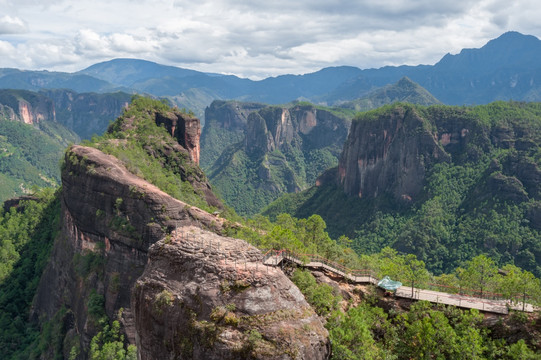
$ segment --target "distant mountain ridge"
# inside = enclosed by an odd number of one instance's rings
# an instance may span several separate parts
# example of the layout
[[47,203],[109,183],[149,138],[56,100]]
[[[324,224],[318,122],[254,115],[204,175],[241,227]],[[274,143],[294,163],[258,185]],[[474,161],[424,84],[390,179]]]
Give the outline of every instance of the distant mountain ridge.
[[406,76],[424,88],[445,104],[480,104],[498,100],[519,100],[536,101],[541,100],[541,65],[538,61],[541,55],[541,41],[536,37],[515,32],[507,32],[478,49],[464,49],[457,55],[446,54],[436,65],[400,66],[388,66],[376,69],[361,69],[349,66],[329,67],[310,74],[298,75],[285,75],[254,81],[229,75],[211,74],[134,59],[116,59],[96,64],[73,74],[42,71],[23,71],[15,69],[0,69],[0,88],[11,88],[31,90],[61,88],[66,88],[81,92],[107,92],[119,90],[150,94],[168,98],[179,107],[186,107],[201,116],[212,99],[234,99],[244,101],[254,101],[275,104],[282,104],[298,99],[329,105],[364,97],[371,91],[396,82]]

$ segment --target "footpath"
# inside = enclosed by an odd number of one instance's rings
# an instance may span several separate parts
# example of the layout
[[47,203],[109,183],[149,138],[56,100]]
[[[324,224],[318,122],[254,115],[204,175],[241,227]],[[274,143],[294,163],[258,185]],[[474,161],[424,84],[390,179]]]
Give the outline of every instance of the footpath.
[[[406,298],[416,300],[425,300],[433,303],[449,305],[469,309],[476,309],[480,311],[501,314],[508,314],[510,309],[520,311],[533,312],[535,307],[531,304],[519,302],[512,302],[508,300],[498,300],[437,291],[405,286],[402,286],[395,291],[395,297]],[[330,261],[318,255],[295,254],[285,250],[270,250],[263,258],[264,265],[271,266],[279,266],[287,262],[294,264],[301,267],[317,270],[325,270],[341,277],[352,283],[359,284],[369,284],[378,285],[379,279],[373,276],[371,270],[351,270]]]

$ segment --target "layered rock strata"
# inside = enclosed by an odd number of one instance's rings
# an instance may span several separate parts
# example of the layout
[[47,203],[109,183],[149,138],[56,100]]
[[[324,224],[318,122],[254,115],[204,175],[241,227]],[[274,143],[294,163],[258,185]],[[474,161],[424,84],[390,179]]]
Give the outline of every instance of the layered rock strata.
[[119,160],[94,148],[73,145],[66,153],[65,165],[62,175],[62,231],[54,246],[52,256],[41,280],[33,312],[36,317],[44,315],[49,319],[63,306],[71,310],[75,318],[73,329],[81,338],[83,348],[87,348],[96,327],[96,318],[88,312],[90,298],[95,294],[103,297],[106,315],[112,319],[117,317],[119,309],[123,309],[122,319],[129,342],[135,343],[135,328],[131,317],[130,290],[146,266],[148,248],[179,226],[194,225],[218,231],[222,228],[223,220],[215,217],[204,211],[173,198],[153,185],[130,173]]

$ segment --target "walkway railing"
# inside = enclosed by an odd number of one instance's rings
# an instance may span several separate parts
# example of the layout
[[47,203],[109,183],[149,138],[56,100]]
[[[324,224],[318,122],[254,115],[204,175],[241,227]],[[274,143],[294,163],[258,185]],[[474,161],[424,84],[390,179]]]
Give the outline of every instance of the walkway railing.
[[[507,314],[509,309],[520,310],[531,312],[534,310],[532,304],[522,303],[524,296],[520,294],[510,297],[514,300],[513,302],[507,297],[502,294],[463,288],[439,284],[428,284],[426,289],[413,288],[413,293],[411,287],[404,286],[396,292],[396,296],[418,300],[426,300],[435,303],[439,303],[468,308],[475,308],[484,311]],[[372,269],[352,269],[333,261],[327,259],[317,254],[303,254],[297,253],[287,250],[270,250],[263,256],[263,263],[267,265],[276,266],[281,265],[285,261],[307,268],[317,268],[324,269],[355,283],[365,283],[376,284],[380,281]]]

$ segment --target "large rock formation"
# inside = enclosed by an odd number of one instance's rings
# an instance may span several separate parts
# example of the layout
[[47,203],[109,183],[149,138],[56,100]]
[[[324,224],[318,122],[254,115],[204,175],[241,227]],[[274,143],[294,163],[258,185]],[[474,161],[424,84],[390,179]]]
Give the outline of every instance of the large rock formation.
[[173,138],[175,138],[182,147],[188,151],[191,159],[195,164],[199,165],[200,155],[200,143],[201,131],[199,119],[194,116],[177,111],[165,113],[156,113],[155,118],[156,124],[160,126],[162,125],[166,128]]
[[252,112],[257,111],[268,105],[256,103],[233,101],[228,101],[214,100],[205,110],[205,126],[202,133],[201,142],[202,151],[201,160],[201,166],[205,169],[209,169],[227,147],[233,144],[241,142],[244,138],[245,131],[248,117]]
[[[348,132],[350,121],[347,115],[333,110],[304,103],[300,103],[286,107],[276,106],[268,106],[252,112],[248,115],[242,140],[227,147],[208,171],[210,181],[219,191],[227,203],[234,207],[236,211],[242,214],[255,214],[282,194],[301,191],[314,183],[318,175],[326,169],[336,165],[339,154]],[[210,150],[205,148],[205,152]]]
[[56,121],[78,134],[83,139],[88,139],[93,135],[102,135],[106,130],[111,120],[117,118],[128,105],[132,96],[131,94],[122,92],[98,94],[99,93],[78,93],[72,90],[62,89],[54,89],[50,90],[41,90],[40,93],[51,99],[54,104],[56,117]]
[[44,95],[23,90],[0,90],[0,119],[8,119],[14,121],[20,121],[27,124],[38,125],[38,123],[45,121],[56,121],[55,108],[53,101]]
[[[144,359],[181,358],[237,358],[243,354],[264,358],[324,358],[327,353],[327,333],[300,293],[280,271],[272,269],[264,272],[260,252],[242,241],[218,236],[226,228],[237,226],[183,201],[174,198],[132,172],[147,175],[127,160],[130,154],[119,151],[119,159],[92,147],[73,145],[66,151],[62,174],[61,210],[62,230],[55,242],[50,260],[41,279],[32,311],[33,319],[51,319],[61,313],[66,333],[64,344],[80,344],[81,349],[88,349],[91,339],[102,328],[105,315],[109,320],[120,319],[128,343],[139,345],[140,357]],[[192,150],[198,148],[198,120],[185,121],[175,115],[178,110],[170,109],[171,114],[161,111],[163,104],[143,98],[114,123],[109,134],[92,145],[107,149],[127,147],[138,154],[138,161],[152,161],[169,170],[163,177],[182,177],[181,187],[190,188],[193,193],[181,192],[188,199],[221,205],[210,189],[202,173],[184,147],[176,142],[177,134]],[[245,268],[258,270],[249,274],[219,261],[227,252],[229,261],[240,266],[240,258],[246,261]],[[69,357],[71,346],[63,345],[64,356]],[[174,180],[166,183],[165,189],[180,183]],[[177,244],[180,234],[192,236]],[[175,138],[171,137],[156,125],[163,125]],[[231,288],[230,294],[219,294],[227,286]],[[143,103],[158,106],[151,109],[143,108]],[[206,241],[212,241],[214,247],[209,252]],[[80,358],[86,358],[88,354],[83,350]],[[223,318],[216,314],[225,310]],[[181,128],[191,124],[188,130]]]
[[298,105],[290,108],[274,107],[268,107],[257,112],[253,112],[249,115],[246,128],[245,147],[248,154],[259,155],[277,150],[284,150],[289,146],[303,146],[307,148],[322,148],[342,143],[348,131],[348,122],[324,109],[318,109],[311,105]]
[[50,318],[63,306],[72,310],[75,316],[75,328],[82,338],[82,344],[87,347],[95,330],[96,320],[88,311],[88,302],[94,292],[103,297],[106,314],[114,319],[119,309],[123,308],[123,323],[130,342],[135,342],[135,332],[130,303],[130,291],[146,265],[148,248],[178,226],[195,224],[199,226],[220,231],[223,221],[205,212],[173,198],[153,185],[130,173],[119,160],[94,148],[74,146],[67,151],[62,180],[62,234],[55,244],[51,260],[43,275],[39,288],[34,312],[36,316],[45,314]]
[[144,273],[136,283],[132,304],[135,314],[137,333],[137,346],[141,359],[227,359],[257,358],[262,359],[326,359],[329,354],[329,344],[327,331],[295,285],[279,269],[263,266],[261,252],[243,241],[219,236],[192,226],[179,228],[168,237],[151,246],[149,253],[149,262]]
[[[392,111],[384,112],[372,121],[355,121],[352,125],[350,133],[341,156],[338,171],[338,181],[348,195],[372,198],[384,193],[391,193],[396,199],[411,200],[416,198],[423,187],[426,168],[432,163],[440,161],[449,161],[450,157],[444,150],[437,137],[431,130],[429,124],[417,114],[415,110],[403,107],[395,107]],[[444,134],[442,138],[452,137]],[[467,135],[467,128],[462,134]]]
[[318,183],[320,185],[335,181],[341,186],[346,194],[363,198],[374,198],[381,194],[391,194],[395,200],[417,201],[425,183],[425,177],[434,164],[442,162],[462,164],[478,161],[494,148],[517,149],[508,154],[502,164],[487,170],[489,175],[494,171],[504,172],[487,177],[488,189],[479,200],[499,194],[517,202],[527,201],[528,195],[538,200],[541,196],[541,174],[539,167],[528,154],[535,150],[528,127],[520,122],[490,126],[474,119],[466,109],[448,109],[441,107],[431,107],[424,110],[408,105],[397,105],[382,111],[372,113],[353,122],[341,156],[338,168],[320,177]]

